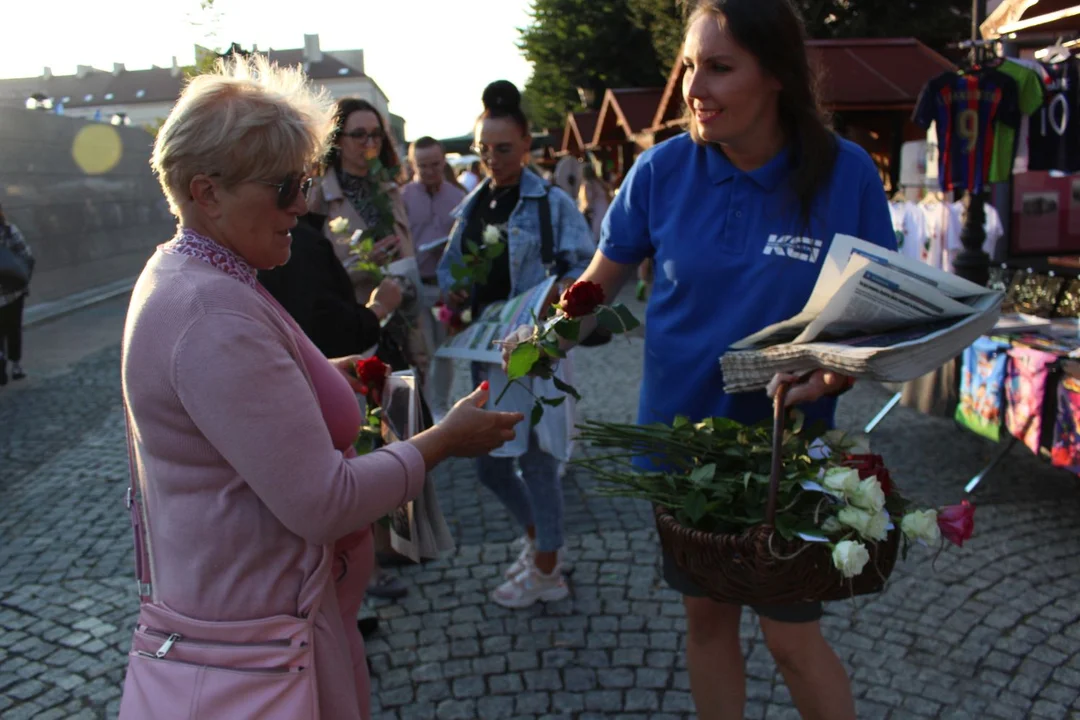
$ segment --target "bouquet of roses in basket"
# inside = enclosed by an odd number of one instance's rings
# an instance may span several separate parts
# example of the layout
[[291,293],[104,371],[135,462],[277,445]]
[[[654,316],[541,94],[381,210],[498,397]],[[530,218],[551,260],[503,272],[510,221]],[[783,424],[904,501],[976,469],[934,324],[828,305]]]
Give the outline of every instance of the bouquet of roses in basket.
[[[601,483],[602,494],[643,499],[668,509],[683,527],[710,533],[740,534],[764,523],[772,460],[772,424],[748,426],[718,417],[695,423],[680,416],[672,425],[658,424],[640,426],[589,421],[580,427],[580,438],[598,451],[598,455],[574,462],[590,468]],[[911,543],[927,546],[942,545],[947,540],[959,546],[973,534],[975,508],[968,502],[938,509],[916,509],[900,492],[879,455],[871,454],[866,438],[833,431],[822,433],[804,431],[801,415],[795,412],[795,422],[785,433],[774,531],[786,540],[828,544],[834,566],[848,579],[860,574],[870,559],[866,545],[886,541],[891,533],[902,531],[904,558]],[[662,469],[646,473],[631,465],[634,457],[647,459]]]
[[496,400],[496,405],[511,385],[530,375],[550,380],[565,395],[553,398],[534,396],[532,419],[533,425],[542,417],[545,406],[556,407],[562,404],[568,394],[579,400],[581,396],[574,387],[557,377],[555,373],[558,360],[567,356],[560,346],[560,338],[573,342],[579,341],[582,319],[595,317],[598,326],[617,334],[629,332],[641,324],[623,304],[605,305],[603,288],[595,283],[584,281],[574,283],[564,292],[560,301],[552,306],[554,313],[547,321],[534,318],[534,324],[515,334],[507,343],[512,346],[507,365],[507,375],[510,382]]

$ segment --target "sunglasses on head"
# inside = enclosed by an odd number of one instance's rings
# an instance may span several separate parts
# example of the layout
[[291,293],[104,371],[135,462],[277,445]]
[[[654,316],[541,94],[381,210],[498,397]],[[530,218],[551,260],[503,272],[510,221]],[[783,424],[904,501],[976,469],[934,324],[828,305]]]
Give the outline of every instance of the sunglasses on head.
[[278,183],[267,181],[257,180],[258,183],[278,188],[277,206],[281,209],[286,209],[294,203],[298,194],[302,193],[306,195],[312,186],[314,179],[302,173],[293,172],[286,175],[282,182]]
[[357,140],[362,143],[373,142],[381,142],[385,137],[383,132],[379,129],[375,129],[369,132],[362,128],[347,132],[343,132],[342,136],[351,138]]

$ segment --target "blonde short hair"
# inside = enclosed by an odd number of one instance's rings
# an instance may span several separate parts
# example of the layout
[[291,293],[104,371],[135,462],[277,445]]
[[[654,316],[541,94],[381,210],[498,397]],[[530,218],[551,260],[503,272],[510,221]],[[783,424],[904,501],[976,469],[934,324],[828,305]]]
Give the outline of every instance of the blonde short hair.
[[158,132],[151,161],[174,215],[179,216],[181,207],[190,199],[189,186],[194,176],[201,173],[219,175],[227,188],[249,180],[280,180],[286,173],[309,169],[324,155],[333,127],[333,104],[326,90],[313,88],[300,68],[283,68],[271,63],[262,55],[247,59],[235,56],[227,61],[219,61],[214,72],[195,77],[188,83],[169,116]]

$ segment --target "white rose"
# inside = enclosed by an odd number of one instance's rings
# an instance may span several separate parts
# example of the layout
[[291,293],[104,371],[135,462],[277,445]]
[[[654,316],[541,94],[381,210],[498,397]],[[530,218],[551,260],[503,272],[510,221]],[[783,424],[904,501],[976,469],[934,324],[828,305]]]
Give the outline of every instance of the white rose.
[[484,229],[482,237],[484,246],[490,246],[498,243],[502,241],[502,234],[498,227],[494,225],[489,225]]
[[871,513],[859,508],[848,506],[840,510],[836,515],[840,523],[853,529],[861,536],[869,540],[885,540],[888,532],[889,515],[884,512]]
[[903,518],[901,524],[901,529],[908,538],[914,541],[922,541],[928,544],[935,544],[939,542],[941,536],[937,520],[937,510],[926,510],[924,511],[913,511],[906,514]]
[[461,322],[467,325],[472,322],[472,310],[469,308],[465,308],[460,314]]
[[832,557],[835,566],[847,579],[860,574],[869,560],[869,554],[865,546],[858,542],[845,540],[837,544],[833,550]]
[[876,477],[871,477],[859,482],[856,490],[848,495],[848,501],[855,506],[874,513],[879,513],[885,506],[885,494]]
[[349,222],[347,218],[340,216],[331,220],[328,225],[330,231],[335,234],[343,234],[347,232],[349,227]]
[[859,484],[859,478],[858,471],[850,468],[838,467],[834,467],[827,470],[822,481],[824,487],[842,497],[846,497],[858,490]]

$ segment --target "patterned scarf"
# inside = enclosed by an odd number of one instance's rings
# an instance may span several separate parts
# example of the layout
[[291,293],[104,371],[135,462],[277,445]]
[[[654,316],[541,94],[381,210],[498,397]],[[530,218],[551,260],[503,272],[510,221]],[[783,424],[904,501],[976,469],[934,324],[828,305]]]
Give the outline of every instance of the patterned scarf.
[[340,186],[344,195],[364,222],[367,228],[376,228],[379,224],[381,219],[379,209],[374,200],[375,189],[370,177],[356,176],[341,170],[339,174]]
[[196,258],[218,269],[252,288],[257,290],[256,270],[240,256],[211,239],[188,228],[181,227],[176,237],[159,247],[162,251],[170,254],[183,255]]

